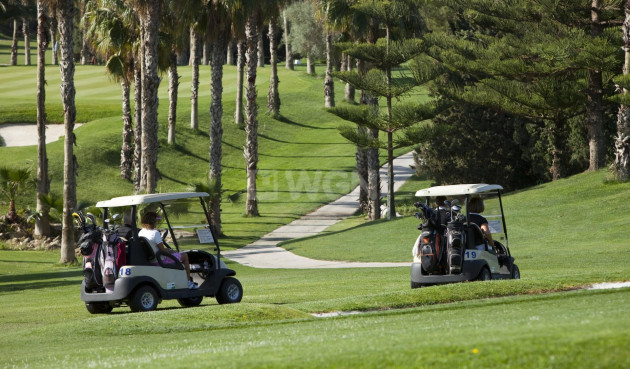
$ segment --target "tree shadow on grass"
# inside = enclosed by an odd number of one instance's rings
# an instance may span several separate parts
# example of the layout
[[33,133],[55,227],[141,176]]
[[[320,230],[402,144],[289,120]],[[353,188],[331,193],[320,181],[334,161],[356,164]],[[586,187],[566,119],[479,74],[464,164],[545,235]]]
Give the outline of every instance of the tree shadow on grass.
[[42,289],[74,285],[78,287],[81,283],[79,279],[82,277],[82,270],[69,270],[67,271],[63,271],[43,273],[34,273],[14,275],[6,275],[0,276],[0,294],[4,293],[27,290]]
[[330,130],[334,130],[337,128],[331,127],[323,127],[307,125],[305,124],[296,122],[288,118],[283,116],[279,116],[276,120],[284,123],[301,127],[311,129]]

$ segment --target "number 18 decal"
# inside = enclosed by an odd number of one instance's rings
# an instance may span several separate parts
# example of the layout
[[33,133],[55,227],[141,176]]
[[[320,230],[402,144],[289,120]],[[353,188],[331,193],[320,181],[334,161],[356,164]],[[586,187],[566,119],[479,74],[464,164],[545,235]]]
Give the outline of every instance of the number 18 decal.
[[131,269],[129,268],[122,267],[120,270],[119,276],[130,276],[131,274]]
[[465,254],[465,258],[466,260],[471,259],[476,259],[477,257],[477,252],[475,251],[466,251]]

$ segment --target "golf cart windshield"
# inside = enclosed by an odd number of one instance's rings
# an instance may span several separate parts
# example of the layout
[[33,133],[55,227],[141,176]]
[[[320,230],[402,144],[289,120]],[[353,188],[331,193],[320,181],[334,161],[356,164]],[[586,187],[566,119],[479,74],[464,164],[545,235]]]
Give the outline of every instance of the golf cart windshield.
[[465,206],[470,199],[474,197],[481,197],[484,202],[484,211],[480,214],[487,219],[490,230],[493,236],[493,240],[496,240],[507,246],[508,239],[504,222],[500,192],[503,188],[499,185],[493,184],[463,184],[457,185],[437,186],[419,190],[415,195],[426,199],[428,205],[434,208],[438,207],[437,199],[446,200],[446,204],[461,206],[462,214],[467,214],[468,210]]
[[503,219],[500,201],[497,192],[482,193],[478,196],[482,198],[484,205],[484,211],[480,214],[486,218],[493,240],[498,241],[507,246],[507,238],[505,234],[505,229],[503,226]]
[[176,193],[150,194],[119,197],[97,203],[96,207],[103,208],[103,223],[107,223],[109,227],[117,228],[127,226],[137,229],[141,227],[141,218],[144,213],[151,211],[158,213],[158,220],[156,227],[163,235],[164,241],[170,244],[170,246],[179,250],[180,244],[189,248],[203,249],[210,246],[218,251],[218,243],[213,229],[210,225],[210,219],[206,202],[209,196],[206,192],[180,192]]

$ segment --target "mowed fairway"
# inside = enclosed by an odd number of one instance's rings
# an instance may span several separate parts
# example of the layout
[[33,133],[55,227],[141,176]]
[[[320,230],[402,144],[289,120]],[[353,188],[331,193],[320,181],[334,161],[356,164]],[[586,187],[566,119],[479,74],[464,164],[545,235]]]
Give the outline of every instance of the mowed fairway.
[[[0,368],[544,368],[630,368],[630,320],[628,316],[630,289],[584,290],[590,283],[630,281],[630,248],[626,237],[630,203],[630,184],[605,183],[606,171],[584,174],[506,195],[505,201],[511,249],[522,272],[522,280],[466,283],[410,290],[409,268],[304,270],[273,270],[248,268],[228,261],[244,288],[243,302],[233,305],[218,305],[214,299],[206,298],[200,307],[183,309],[174,301],[164,301],[155,312],[131,314],[127,307],[116,308],[111,315],[90,315],[80,299],[81,267],[58,265],[59,251],[12,251],[0,246]],[[280,68],[281,120],[264,115],[269,67],[259,70],[260,138],[261,157],[259,179],[262,218],[245,218],[243,198],[222,205],[225,237],[220,240],[225,249],[239,247],[352,189],[357,182],[354,170],[354,147],[342,139],[336,129],[342,121],[323,110],[323,80]],[[79,171],[78,199],[90,202],[133,192],[132,185],[118,177],[121,128],[119,89],[98,66],[77,66],[77,120],[86,124],[77,130]],[[358,217],[339,223],[322,236],[283,244],[288,249],[314,258],[359,261],[411,261],[411,247],[418,233],[416,219],[406,216],[398,221],[369,223]],[[166,145],[166,75],[160,89],[160,191],[180,191],[205,178],[208,170],[209,68],[203,66],[200,90],[200,131],[188,130],[190,69],[182,66],[176,145]],[[35,118],[35,67],[0,67],[0,122],[33,122]],[[224,188],[229,196],[245,189],[243,146],[245,133],[233,124],[235,68],[226,66],[224,81]],[[47,108],[51,122],[61,121],[58,67],[48,66]],[[0,164],[34,165],[36,147],[0,148]],[[48,144],[53,190],[61,195],[63,143]],[[400,190],[405,197],[430,184],[430,180],[414,180]],[[327,318],[314,317],[312,313],[341,311],[361,313]],[[34,206],[33,192],[19,198],[18,207]],[[190,221],[198,220],[199,214],[192,213]]]

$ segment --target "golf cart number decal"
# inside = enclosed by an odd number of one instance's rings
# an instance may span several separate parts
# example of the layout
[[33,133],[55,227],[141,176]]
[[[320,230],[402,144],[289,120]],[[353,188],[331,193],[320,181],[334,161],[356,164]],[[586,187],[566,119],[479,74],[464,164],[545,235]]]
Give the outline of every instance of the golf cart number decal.
[[477,259],[478,253],[475,251],[466,251],[465,254],[465,260],[472,260]]
[[131,274],[131,268],[126,268],[124,267],[120,269],[119,277],[120,276],[130,276]]

